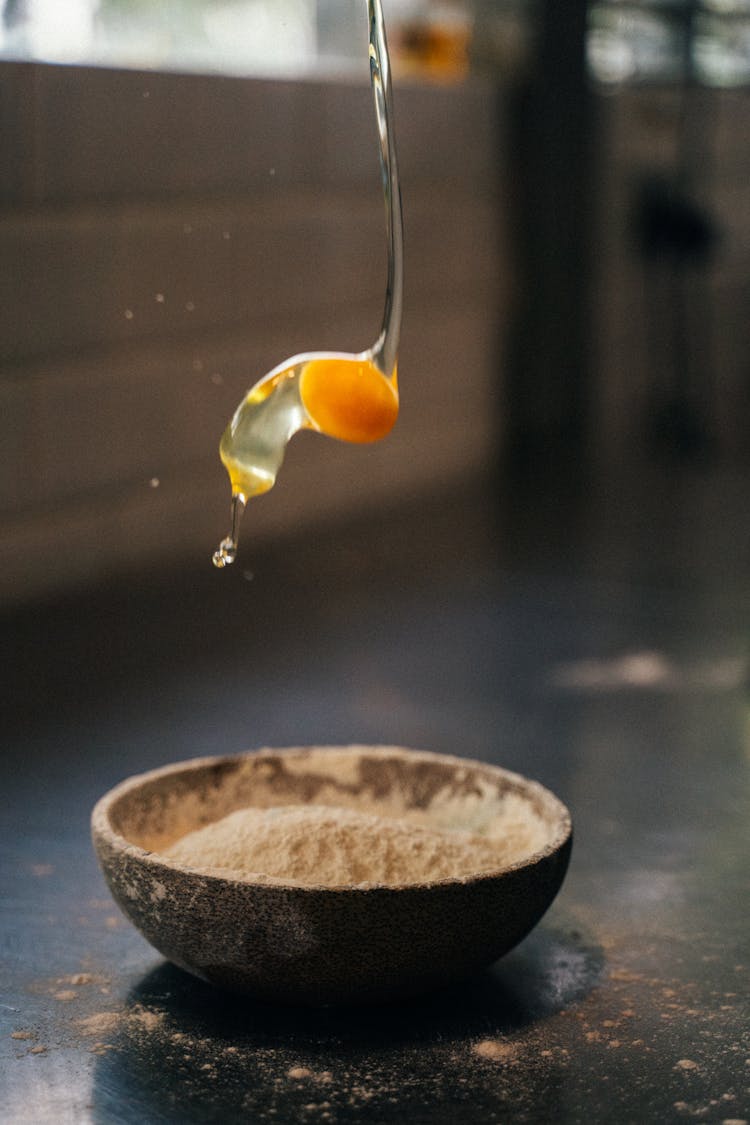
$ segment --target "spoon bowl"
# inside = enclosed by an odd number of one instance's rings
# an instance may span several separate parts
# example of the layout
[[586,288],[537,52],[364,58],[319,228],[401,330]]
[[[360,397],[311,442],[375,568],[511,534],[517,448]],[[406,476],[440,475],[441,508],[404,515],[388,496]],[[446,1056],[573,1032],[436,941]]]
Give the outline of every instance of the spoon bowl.
[[[456,981],[507,953],[534,927],[550,905],[564,880],[572,844],[571,818],[565,806],[542,785],[498,767],[449,756],[394,747],[293,747],[181,762],[126,780],[101,798],[92,812],[92,835],[96,854],[115,901],[148,941],[169,960],[205,981],[264,1000],[321,1005],[398,999]],[[413,819],[442,831],[468,831],[498,842],[497,868],[434,881],[336,886],[302,884],[279,879],[245,878],[188,867],[162,854],[176,840],[241,808],[310,804],[365,810]]]

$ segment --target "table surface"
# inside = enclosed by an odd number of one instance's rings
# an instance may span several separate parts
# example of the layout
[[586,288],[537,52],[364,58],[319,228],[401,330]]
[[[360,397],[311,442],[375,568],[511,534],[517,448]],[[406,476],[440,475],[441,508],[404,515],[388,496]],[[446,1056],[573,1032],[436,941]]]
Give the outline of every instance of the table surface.
[[[3,741],[0,1119],[4,1122],[485,1122],[736,1122],[750,1119],[750,1040],[748,1036],[748,827],[750,823],[748,669],[750,550],[745,481],[704,474],[497,500],[492,489],[476,483],[434,500],[406,502],[388,514],[253,552],[249,534],[234,572],[193,564],[13,612],[2,621],[6,736]],[[304,1010],[263,1005],[223,995],[166,963],[117,912],[99,873],[89,844],[88,815],[98,795],[129,774],[188,757],[257,747],[356,742],[406,744],[495,762],[541,780],[569,805],[576,825],[573,858],[562,893],[538,927],[518,948],[477,978],[434,995],[379,1008]]]

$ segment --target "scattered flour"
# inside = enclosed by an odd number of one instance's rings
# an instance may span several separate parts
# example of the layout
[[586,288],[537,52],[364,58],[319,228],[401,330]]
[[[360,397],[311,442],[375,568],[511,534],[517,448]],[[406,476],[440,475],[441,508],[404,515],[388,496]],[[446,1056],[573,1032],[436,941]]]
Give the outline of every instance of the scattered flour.
[[185,835],[164,852],[169,858],[195,869],[230,874],[237,878],[280,881],[298,884],[335,886],[371,884],[400,885],[469,875],[502,867],[508,860],[502,841],[490,840],[466,832],[438,830],[402,819],[363,812],[354,809],[311,804],[239,809],[220,820]]
[[506,1062],[514,1060],[516,1053],[515,1047],[510,1043],[497,1039],[485,1039],[475,1044],[472,1049],[473,1053],[480,1058],[491,1061]]
[[314,1072],[309,1067],[297,1065],[292,1067],[287,1070],[287,1077],[293,1080],[304,1080],[309,1079],[317,1083],[327,1084],[331,1082],[333,1077],[331,1071]]
[[[124,1028],[133,1031],[150,1033],[162,1028],[165,1020],[164,1012],[151,1009],[136,1003],[133,1007],[125,1010],[107,1010],[77,1020],[76,1025],[83,1036],[98,1037],[111,1034]],[[99,1042],[98,1046],[106,1045]]]
[[287,1072],[287,1077],[297,1080],[304,1079],[312,1077],[312,1072],[309,1068],[302,1066],[296,1066],[291,1068]]

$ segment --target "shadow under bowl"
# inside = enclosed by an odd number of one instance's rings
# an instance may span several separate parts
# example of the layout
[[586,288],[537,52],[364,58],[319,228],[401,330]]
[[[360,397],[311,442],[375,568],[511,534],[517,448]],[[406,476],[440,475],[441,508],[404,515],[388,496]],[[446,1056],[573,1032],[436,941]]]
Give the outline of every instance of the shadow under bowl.
[[[572,844],[571,818],[565,806],[540,784],[495,766],[449,756],[394,747],[351,746],[287,748],[181,762],[125,780],[100,799],[92,812],[92,836],[96,854],[115,901],[147,940],[170,961],[205,981],[264,1000],[321,1005],[398,999],[458,980],[505,955],[533,928],[554,900],[565,876]],[[238,878],[188,867],[161,853],[178,839],[241,808],[307,804],[352,808],[415,819],[436,829],[472,831],[498,841],[498,869],[428,882],[331,886]],[[504,842],[506,825],[516,844],[509,854]]]

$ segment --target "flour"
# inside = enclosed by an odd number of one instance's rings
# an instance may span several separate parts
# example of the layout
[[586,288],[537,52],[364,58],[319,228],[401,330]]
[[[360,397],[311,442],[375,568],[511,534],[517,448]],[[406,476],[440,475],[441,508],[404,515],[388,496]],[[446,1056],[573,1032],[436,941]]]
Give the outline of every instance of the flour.
[[480,1058],[491,1061],[500,1062],[507,1062],[514,1061],[516,1056],[516,1047],[511,1043],[497,1039],[485,1039],[475,1044],[472,1048],[473,1053]]
[[85,1036],[109,1035],[125,1028],[132,1032],[142,1032],[151,1033],[160,1029],[164,1022],[165,1017],[163,1012],[153,1010],[138,1003],[126,1010],[106,1010],[77,1020],[76,1024],[81,1033]]
[[189,867],[236,878],[310,885],[343,886],[379,884],[399,885],[470,876],[482,871],[496,870],[509,862],[501,842],[458,831],[443,831],[401,818],[388,817],[349,808],[311,804],[239,809],[220,820],[185,835],[164,852],[171,859]]

